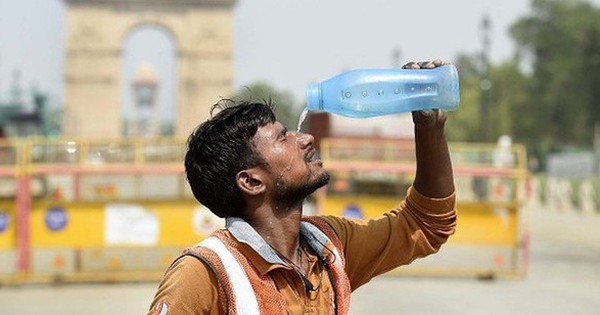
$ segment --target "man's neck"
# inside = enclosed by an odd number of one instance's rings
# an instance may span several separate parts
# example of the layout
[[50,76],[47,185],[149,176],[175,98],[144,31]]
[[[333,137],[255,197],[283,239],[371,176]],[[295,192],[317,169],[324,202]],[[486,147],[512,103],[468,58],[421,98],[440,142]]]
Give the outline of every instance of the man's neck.
[[272,247],[281,255],[285,256],[286,259],[295,261],[295,257],[299,243],[299,233],[302,214],[302,204],[300,203],[293,207],[286,207],[269,205],[260,207],[253,211],[253,215],[244,218],[267,243]]

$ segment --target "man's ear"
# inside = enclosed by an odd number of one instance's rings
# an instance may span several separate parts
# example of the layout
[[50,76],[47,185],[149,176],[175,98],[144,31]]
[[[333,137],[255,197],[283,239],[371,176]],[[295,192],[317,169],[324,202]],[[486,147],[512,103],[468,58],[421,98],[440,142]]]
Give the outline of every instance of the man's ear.
[[264,172],[263,172],[257,168],[252,168],[238,172],[236,176],[236,184],[239,189],[244,193],[253,196],[261,194],[267,189],[264,182]]

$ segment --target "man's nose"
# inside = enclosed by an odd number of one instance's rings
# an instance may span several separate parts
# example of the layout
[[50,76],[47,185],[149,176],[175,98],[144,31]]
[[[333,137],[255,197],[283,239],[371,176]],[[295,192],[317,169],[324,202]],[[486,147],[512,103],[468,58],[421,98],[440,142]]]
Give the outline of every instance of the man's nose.
[[310,145],[313,145],[314,143],[314,137],[310,134],[302,133],[298,133],[297,136],[298,142],[302,148],[304,148]]

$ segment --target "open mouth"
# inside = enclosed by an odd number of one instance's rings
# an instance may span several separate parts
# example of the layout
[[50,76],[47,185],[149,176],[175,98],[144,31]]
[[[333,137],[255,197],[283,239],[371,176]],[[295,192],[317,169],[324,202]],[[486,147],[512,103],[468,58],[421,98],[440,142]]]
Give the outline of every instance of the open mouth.
[[306,151],[304,158],[305,162],[309,163],[316,162],[321,162],[319,153],[318,151],[314,149],[310,149],[307,153]]

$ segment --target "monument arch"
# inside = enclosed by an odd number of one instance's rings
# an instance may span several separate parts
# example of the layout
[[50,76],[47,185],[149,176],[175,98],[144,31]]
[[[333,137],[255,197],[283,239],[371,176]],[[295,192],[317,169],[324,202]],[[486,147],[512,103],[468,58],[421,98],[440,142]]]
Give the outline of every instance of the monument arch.
[[233,0],[65,0],[68,6],[67,17],[65,88],[65,121],[64,130],[66,135],[116,137],[122,135],[121,112],[121,58],[125,37],[141,25],[157,25],[166,30],[174,41],[176,52],[177,99],[175,123],[175,135],[185,136],[199,123],[208,118],[210,106],[217,101],[217,97],[230,94],[233,76],[232,50],[233,35],[232,14]]
[[[146,103],[141,100],[150,97],[153,101],[149,103],[152,114],[151,121],[153,126],[151,135],[174,135],[177,95],[176,90],[177,84],[176,61],[177,51],[175,41],[171,33],[159,25],[143,24],[130,29],[128,34],[124,37],[121,62],[121,114],[123,130],[122,135],[127,136],[139,135],[139,128],[144,121],[143,113],[147,113],[149,109],[142,106]],[[143,81],[154,83],[149,85],[139,83]]]

